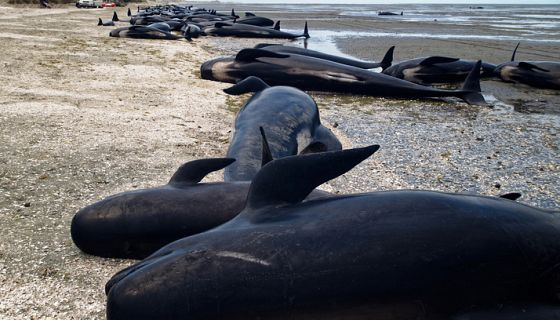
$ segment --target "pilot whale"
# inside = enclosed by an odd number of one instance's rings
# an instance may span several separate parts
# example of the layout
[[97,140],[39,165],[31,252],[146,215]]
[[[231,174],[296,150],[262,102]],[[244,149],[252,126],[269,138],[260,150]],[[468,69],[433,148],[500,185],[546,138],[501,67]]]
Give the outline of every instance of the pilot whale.
[[261,43],[256,45],[254,49],[261,49],[278,53],[295,54],[312,57],[323,59],[360,68],[367,69],[381,68],[385,69],[392,65],[391,64],[393,59],[394,46],[390,47],[380,63],[356,60],[334,55],[332,55],[309,49],[286,45]]
[[226,156],[239,160],[224,168],[224,181],[252,180],[261,167],[261,153],[259,127],[266,127],[270,151],[272,158],[276,159],[308,151],[328,151],[339,150],[343,147],[340,142],[332,132],[321,124],[319,116],[319,111],[315,102],[309,95],[293,87],[280,86],[270,87],[260,79],[255,77],[248,77],[232,87],[224,90],[226,93],[233,94],[255,93],[240,110],[236,116],[234,133],[229,146]]
[[[177,170],[167,184],[157,187],[123,192],[113,195],[82,208],[74,216],[71,223],[71,237],[76,246],[85,253],[98,256],[116,258],[142,259],[165,245],[178,239],[205,231],[224,223],[236,216],[243,208],[250,185],[250,181],[239,181],[204,183],[200,182],[208,173],[222,169],[236,160],[229,158],[198,159],[185,163]],[[327,192],[316,190],[308,198],[327,196]],[[272,159],[267,149],[263,154],[264,163]]]
[[235,57],[226,57],[213,59],[202,64],[201,69],[201,77],[204,79],[234,83],[249,76],[257,76],[270,85],[283,85],[292,86],[302,90],[336,92],[361,94],[375,96],[408,98],[441,97],[451,96],[460,98],[470,104],[487,105],[480,92],[479,73],[481,62],[477,62],[460,90],[445,90],[427,87],[416,84],[387,75],[314,57],[295,54],[278,53],[260,49],[251,49],[240,50]]
[[516,83],[516,82],[539,88],[552,89],[560,90],[560,62],[550,61],[514,61],[515,59],[516,52],[520,44],[518,43],[512,55],[510,62],[504,63],[497,66],[494,72],[501,79],[506,82]]
[[[397,64],[394,64],[383,70],[383,73],[395,77],[416,83],[425,85],[445,83],[455,83],[464,81],[477,62],[477,61],[439,56],[431,56],[403,61]],[[481,63],[480,72],[480,77],[483,78],[493,77],[496,65],[485,63]]]
[[245,207],[237,217],[216,228],[169,244],[144,260],[117,273],[107,283],[107,318],[111,320],[126,319],[468,319],[552,319],[560,313],[558,295],[560,276],[560,221],[549,212],[504,198],[414,190],[385,191],[339,196],[300,202],[317,186],[346,172],[376,151],[380,146],[287,157],[268,162],[252,181]]

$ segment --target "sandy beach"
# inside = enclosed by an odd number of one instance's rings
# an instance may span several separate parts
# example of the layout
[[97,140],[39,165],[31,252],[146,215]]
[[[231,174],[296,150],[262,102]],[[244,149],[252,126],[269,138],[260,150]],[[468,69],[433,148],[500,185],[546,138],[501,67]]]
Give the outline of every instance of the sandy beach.
[[[249,96],[229,96],[222,92],[229,84],[200,80],[199,68],[204,61],[264,42],[285,42],[247,39],[198,38],[191,42],[109,38],[110,27],[96,27],[97,18],[110,19],[112,9],[78,9],[70,5],[47,10],[1,5],[0,10],[0,138],[0,319],[105,319],[104,285],[111,275],[135,261],[101,258],[85,255],[74,246],[70,237],[70,221],[78,209],[114,193],[164,184],[180,164],[193,159],[224,156],[230,139],[235,113]],[[322,186],[323,190],[339,193],[350,193],[397,189],[422,189],[495,195],[511,192],[523,193],[520,202],[548,209],[560,209],[560,165],[559,161],[560,93],[490,80],[482,83],[483,93],[493,107],[470,106],[458,100],[405,100],[330,94],[312,94],[319,105],[323,124],[332,129],[347,148],[380,143],[381,150],[352,171]],[[508,61],[515,41],[465,40],[458,41],[389,37],[348,37],[335,43],[340,52],[364,59],[380,59],[389,46],[397,45],[395,60],[435,54],[462,56],[496,63]],[[304,13],[285,15],[262,8],[263,15],[282,20],[285,28],[299,30],[305,20],[310,20],[310,30],[332,30],[346,24],[345,31],[355,31],[364,27],[364,20],[347,18],[334,24],[333,13]],[[558,44],[528,43],[520,52],[524,59],[560,60]],[[367,27],[400,28],[434,28],[416,23],[393,22],[389,24],[374,21]],[[220,181],[222,172],[210,174],[205,181]],[[211,4],[214,9],[229,11],[232,5]],[[116,8],[120,16],[126,17],[126,8]],[[246,5],[235,7],[241,12],[252,8]]]

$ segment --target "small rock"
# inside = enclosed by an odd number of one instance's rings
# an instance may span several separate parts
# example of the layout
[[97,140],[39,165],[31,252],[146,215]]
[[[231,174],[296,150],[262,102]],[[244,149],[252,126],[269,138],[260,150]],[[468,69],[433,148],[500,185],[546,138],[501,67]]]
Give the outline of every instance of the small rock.
[[24,207],[30,207],[31,203],[30,205],[30,202],[26,202],[25,204],[24,202]]

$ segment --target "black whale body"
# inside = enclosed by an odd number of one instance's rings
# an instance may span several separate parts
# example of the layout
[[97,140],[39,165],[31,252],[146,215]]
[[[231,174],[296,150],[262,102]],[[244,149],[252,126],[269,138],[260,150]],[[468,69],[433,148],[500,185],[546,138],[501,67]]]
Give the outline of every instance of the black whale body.
[[204,28],[203,30],[206,35],[219,36],[244,37],[245,38],[267,38],[290,39],[301,38],[299,37],[309,38],[307,22],[304,27],[304,32],[301,34],[294,34],[270,28],[246,24],[222,22],[218,22],[211,26]]
[[515,59],[516,52],[519,46],[519,42],[514,51],[510,62],[503,63],[497,66],[494,72],[501,79],[506,82],[517,83],[522,83],[536,88],[553,89],[560,90],[560,62],[552,61],[514,61]]
[[[257,76],[270,85],[288,85],[303,90],[351,93],[375,96],[413,98],[451,96],[460,98],[471,104],[487,105],[480,93],[479,72],[471,72],[467,78],[461,90],[444,90],[422,86],[387,75],[347,65],[313,57],[294,54],[282,54],[260,49],[243,49],[234,57],[226,57],[214,59],[203,63],[201,67],[201,77],[205,79],[233,83],[250,76]],[[481,66],[477,64],[472,68],[478,70]]]
[[[196,160],[186,163],[179,168],[167,184],[157,187],[124,192],[113,195],[80,209],[71,220],[71,236],[76,246],[86,253],[103,257],[141,259],[149,255],[165,245],[179,239],[208,230],[226,222],[234,217],[243,209],[250,185],[250,181],[240,181],[205,183],[198,183],[206,174],[231,164],[235,160],[228,158],[217,158]],[[328,196],[326,192],[315,190],[309,198]]]
[[[438,56],[425,57],[407,60],[394,64],[383,70],[383,73],[388,75],[416,83],[421,84],[455,83],[464,81],[477,62],[477,61]],[[496,65],[482,62],[481,67],[480,77],[483,78],[493,77]]]
[[381,68],[385,69],[390,66],[393,59],[394,46],[389,48],[381,62],[369,62],[356,60],[334,55],[332,55],[317,51],[293,46],[277,44],[267,44],[266,43],[255,45],[255,49],[261,49],[278,53],[295,54],[312,57],[323,59],[360,68],[366,69]]
[[378,146],[366,148],[289,157],[269,162],[257,175],[252,183],[245,209],[233,220],[212,230],[171,243],[144,260],[116,274],[106,285],[108,319],[401,319],[504,319],[504,313],[514,319],[528,319],[525,315],[537,316],[529,319],[551,319],[559,314],[558,288],[560,257],[560,222],[548,212],[501,198],[422,191],[386,191],[343,196],[300,202],[316,186],[345,172],[374,152]]
[[[110,37],[126,37],[131,38],[150,39],[173,40],[185,39],[191,41],[190,36],[187,35],[183,36],[179,36],[172,33],[163,29],[163,30],[159,28],[141,25],[135,25],[127,27],[123,27],[115,29],[110,32]],[[158,23],[157,26],[162,27],[165,23]]]
[[311,148],[321,151],[330,151],[339,150],[343,147],[340,142],[332,132],[321,124],[319,116],[319,111],[315,102],[309,95],[295,88],[282,86],[270,87],[259,79],[252,76],[223,91],[232,94],[255,93],[240,110],[236,116],[234,133],[227,151],[227,157],[238,159],[224,169],[224,181],[250,181],[261,168],[262,158],[261,137],[259,133],[259,127],[266,127],[266,134],[272,159],[276,159],[298,154]]

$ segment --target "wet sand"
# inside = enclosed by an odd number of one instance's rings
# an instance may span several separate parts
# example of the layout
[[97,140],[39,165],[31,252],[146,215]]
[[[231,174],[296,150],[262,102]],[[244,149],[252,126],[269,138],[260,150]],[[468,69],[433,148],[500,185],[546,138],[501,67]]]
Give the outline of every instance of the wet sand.
[[[104,283],[116,272],[134,262],[129,260],[105,259],[85,255],[72,245],[69,231],[71,218],[79,208],[116,192],[164,184],[180,164],[193,159],[225,155],[236,110],[248,97],[229,97],[220,90],[230,85],[198,79],[200,63],[219,55],[232,54],[240,48],[252,46],[262,40],[201,38],[192,42],[116,39],[108,37],[109,28],[95,27],[97,17],[110,18],[112,10],[87,10],[64,7],[47,10],[2,7],[0,11],[0,67],[0,123],[1,136],[0,183],[0,314],[2,319],[103,319],[105,312]],[[470,106],[456,100],[403,100],[344,95],[312,94],[319,104],[323,123],[334,130],[346,148],[380,143],[381,151],[347,174],[322,186],[327,191],[347,193],[394,189],[424,189],[497,195],[510,192],[522,192],[520,202],[551,209],[560,207],[560,190],[558,93],[486,80],[482,85],[486,96],[495,104],[493,108]],[[339,51],[365,59],[379,59],[390,45],[397,45],[396,60],[436,53],[450,55],[462,53],[496,62],[509,58],[513,44],[496,45],[491,42],[467,41],[456,42],[385,37],[376,39],[338,39]],[[263,7],[263,14],[282,19],[284,28],[299,30],[305,20],[310,20],[310,31],[331,25],[332,16],[267,14]],[[559,51],[545,43],[519,51],[528,59],[543,59],[542,55]],[[362,21],[345,21],[350,31],[362,28]],[[492,96],[516,100],[514,106],[493,100]],[[222,173],[213,173],[206,181],[220,181]],[[126,8],[118,8],[119,15],[125,16]],[[533,48],[540,56],[528,55]],[[242,13],[245,7],[235,6]]]

